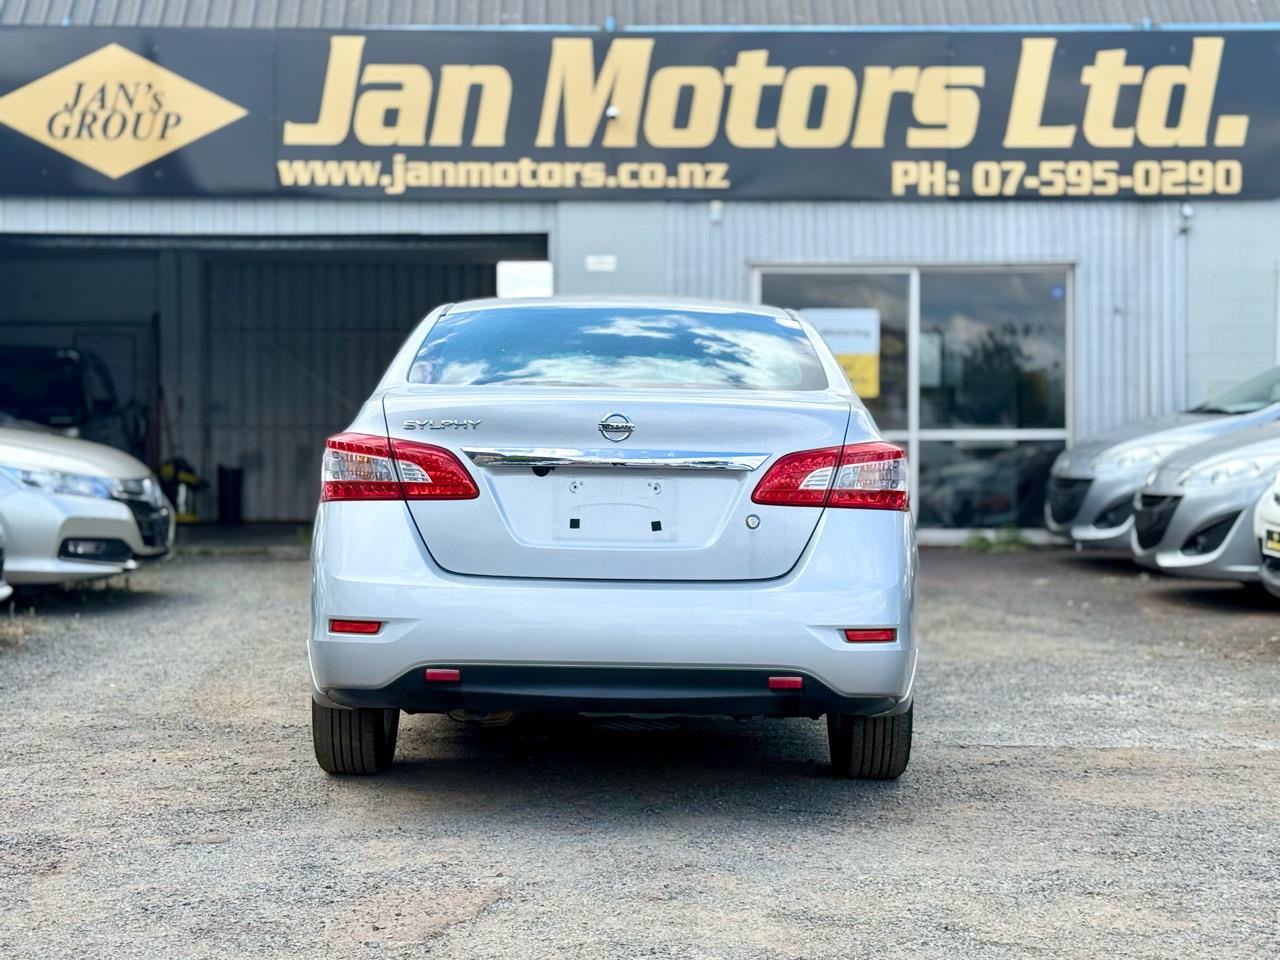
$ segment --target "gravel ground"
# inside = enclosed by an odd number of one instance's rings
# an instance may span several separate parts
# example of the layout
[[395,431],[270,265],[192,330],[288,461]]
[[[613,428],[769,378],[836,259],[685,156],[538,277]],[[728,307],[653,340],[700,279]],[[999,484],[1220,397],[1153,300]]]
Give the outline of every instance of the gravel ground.
[[582,725],[535,737],[469,730],[442,718],[406,717],[395,770],[379,780],[327,779],[311,758],[304,650],[309,568],[302,561],[188,557],[135,576],[129,590],[84,591],[43,600],[35,616],[0,622],[0,958],[435,957],[781,958],[1270,957],[1280,951],[1280,608],[1240,587],[1151,579],[1122,562],[1053,551],[989,556],[934,550],[923,560],[921,657],[913,764],[897,784],[848,784],[827,777],[823,725],[807,721],[705,722],[678,730],[612,730]]

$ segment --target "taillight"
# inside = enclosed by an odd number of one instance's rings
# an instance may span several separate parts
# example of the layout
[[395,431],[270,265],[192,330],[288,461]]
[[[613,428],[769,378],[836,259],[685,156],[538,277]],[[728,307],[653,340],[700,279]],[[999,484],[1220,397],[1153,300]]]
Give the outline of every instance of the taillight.
[[322,465],[322,501],[357,500],[392,500],[401,498],[400,485],[391,456],[389,440],[383,437],[346,433],[327,439]]
[[478,497],[478,487],[459,460],[449,450],[425,444],[361,434],[345,433],[327,439],[322,467],[322,501],[374,500],[471,499]]
[[769,505],[801,505],[896,510],[908,510],[907,485],[907,465],[902,448],[880,441],[863,443],[798,452],[780,457],[763,476],[752,495],[752,502]]

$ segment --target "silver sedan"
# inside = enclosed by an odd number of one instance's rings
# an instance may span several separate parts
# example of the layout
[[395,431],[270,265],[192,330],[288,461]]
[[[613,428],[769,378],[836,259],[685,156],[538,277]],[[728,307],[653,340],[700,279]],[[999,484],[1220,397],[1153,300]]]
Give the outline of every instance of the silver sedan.
[[1251,582],[1258,581],[1261,558],[1253,527],[1253,507],[1280,470],[1280,425],[1270,425],[1236,433],[1188,448],[1163,460],[1134,498],[1134,522],[1131,538],[1132,556],[1142,565],[1175,575]]

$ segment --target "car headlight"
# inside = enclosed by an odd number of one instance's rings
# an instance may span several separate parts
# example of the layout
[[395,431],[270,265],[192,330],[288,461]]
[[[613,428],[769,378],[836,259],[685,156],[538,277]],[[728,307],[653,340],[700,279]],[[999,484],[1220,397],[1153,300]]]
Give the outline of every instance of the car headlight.
[[1236,457],[1210,462],[1183,472],[1178,479],[1178,486],[1192,487],[1219,485],[1252,481],[1264,476],[1280,466],[1280,454],[1254,457]]
[[109,498],[115,497],[119,490],[118,482],[109,478],[46,469],[6,466],[0,466],[0,470],[23,488],[42,490],[47,493]]
[[1127,447],[1115,448],[1095,458],[1090,464],[1094,472],[1100,474],[1130,473],[1154,464],[1184,447],[1183,443],[1161,443],[1143,444]]

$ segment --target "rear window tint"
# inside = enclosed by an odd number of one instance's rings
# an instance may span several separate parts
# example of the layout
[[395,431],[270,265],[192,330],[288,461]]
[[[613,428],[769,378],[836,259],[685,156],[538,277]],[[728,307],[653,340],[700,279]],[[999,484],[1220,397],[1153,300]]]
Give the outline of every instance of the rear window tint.
[[446,314],[435,323],[419,350],[409,374],[409,382],[448,385],[506,384],[646,388],[707,388],[753,390],[820,390],[828,385],[823,367],[803,329],[794,319],[728,311],[549,306],[489,309]]

